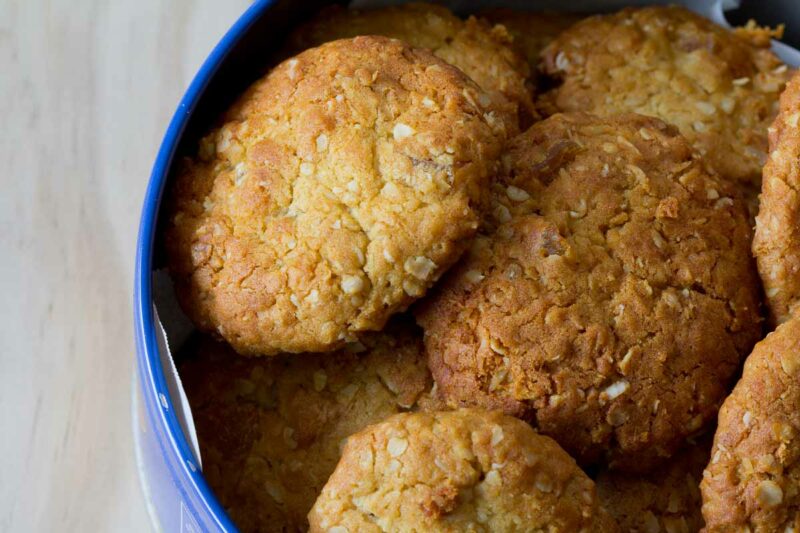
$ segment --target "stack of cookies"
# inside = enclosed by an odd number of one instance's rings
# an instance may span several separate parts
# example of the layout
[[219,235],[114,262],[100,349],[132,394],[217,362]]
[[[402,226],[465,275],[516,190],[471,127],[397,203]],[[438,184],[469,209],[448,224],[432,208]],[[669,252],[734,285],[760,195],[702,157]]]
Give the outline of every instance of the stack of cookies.
[[180,372],[193,410],[207,480],[242,531],[550,531],[799,531],[800,514],[800,319],[792,319],[800,291],[800,77],[787,84],[792,72],[768,49],[773,31],[750,25],[732,32],[678,7],[647,7],[592,17],[493,10],[463,20],[439,5],[408,4],[366,11],[329,8],[290,34],[283,49],[286,59],[250,87],[180,166],[167,197],[163,241],[178,300],[199,330],[178,355]]

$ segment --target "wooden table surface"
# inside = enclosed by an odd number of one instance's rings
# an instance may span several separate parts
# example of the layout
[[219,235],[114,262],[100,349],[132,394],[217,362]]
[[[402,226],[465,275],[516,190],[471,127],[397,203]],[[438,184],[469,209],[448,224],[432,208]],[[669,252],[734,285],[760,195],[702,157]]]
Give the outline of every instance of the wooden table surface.
[[246,0],[140,0],[124,2],[0,0],[0,159],[3,167],[0,185],[0,531],[148,531],[150,527],[134,463],[130,407],[134,349],[132,330],[132,283],[136,233],[142,198],[155,152],[178,99],[209,50],[247,5]]

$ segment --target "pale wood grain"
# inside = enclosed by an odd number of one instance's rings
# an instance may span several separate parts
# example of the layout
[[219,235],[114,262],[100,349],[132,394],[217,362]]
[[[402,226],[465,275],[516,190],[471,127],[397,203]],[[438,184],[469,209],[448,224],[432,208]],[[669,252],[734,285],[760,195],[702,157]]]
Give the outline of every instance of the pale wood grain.
[[134,465],[130,410],[131,379],[134,357],[131,308],[135,242],[140,206],[151,164],[164,129],[186,85],[215,42],[248,4],[243,0],[90,2],[0,0],[0,297],[0,531],[146,531],[150,528]]

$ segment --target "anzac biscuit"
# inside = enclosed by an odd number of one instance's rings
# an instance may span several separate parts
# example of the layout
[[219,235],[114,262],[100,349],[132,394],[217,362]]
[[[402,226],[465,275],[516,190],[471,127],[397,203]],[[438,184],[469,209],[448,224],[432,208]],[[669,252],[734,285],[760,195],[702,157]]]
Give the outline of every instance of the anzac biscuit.
[[742,377],[721,408],[710,462],[705,470],[701,488],[706,529],[709,533],[749,531],[755,533],[800,531],[800,385],[800,319],[794,317],[780,326],[757,345],[746,361]]
[[557,12],[537,12],[521,11],[505,8],[494,8],[481,13],[481,17],[494,24],[502,24],[512,36],[515,47],[524,55],[533,71],[537,69],[540,62],[541,51],[562,32],[581,19],[580,15],[571,13]]
[[702,500],[699,486],[704,468],[708,462],[711,443],[711,434],[695,442],[689,443],[686,449],[678,453],[666,463],[647,475],[639,476],[618,472],[602,471],[596,479],[597,492],[604,507],[617,521],[622,531],[633,533],[668,532],[679,533],[698,533],[704,526],[701,511]]
[[455,68],[425,51],[385,37],[360,37],[328,43],[286,61],[253,85],[224,117],[224,124],[201,141],[198,158],[186,161],[173,186],[165,224],[169,264],[179,299],[188,315],[203,330],[217,332],[242,354],[255,355],[332,350],[356,339],[362,332],[381,329],[389,317],[420,297],[467,247],[478,225],[480,204],[486,201],[487,183],[494,173],[504,131],[487,94]]
[[309,515],[312,532],[374,532],[389,531],[462,532],[538,532],[617,531],[614,521],[599,507],[594,484],[552,439],[537,434],[525,422],[494,412],[460,410],[449,412],[401,414],[367,428],[348,439],[340,461]]
[[306,515],[338,461],[343,441],[351,434],[392,414],[417,408],[432,384],[422,355],[420,334],[410,327],[391,326],[388,332],[366,336],[363,343],[335,353],[280,356],[266,359],[242,358],[225,344],[198,334],[183,351],[180,372],[192,408],[202,455],[204,476],[241,531],[297,531],[307,529]]
[[769,42],[758,28],[730,31],[681,7],[627,8],[615,14],[590,17],[572,26],[549,45],[543,54],[545,71],[562,82],[548,98],[559,111],[584,111],[602,115],[631,112],[657,117],[676,126],[710,166],[726,178],[743,185],[745,192],[753,196],[760,186],[761,170],[767,152],[767,129],[777,110],[777,97],[787,78],[787,68],[769,48]]
[[796,74],[780,98],[780,113],[770,129],[770,154],[763,171],[763,181],[753,247],[770,310],[770,314],[774,323],[780,323],[789,318],[800,296],[800,123],[800,74]]
[[502,116],[507,119],[511,128],[517,128],[520,122],[525,126],[531,122],[534,107],[531,87],[528,83],[531,71],[523,57],[511,46],[512,38],[504,28],[493,26],[473,17],[464,21],[442,6],[425,3],[410,3],[401,5],[367,10],[346,9],[337,5],[325,9],[309,22],[301,26],[289,36],[287,48],[295,52],[336,39],[364,35],[381,35],[402,40],[415,47],[429,49],[438,57],[460,69],[471,78],[491,96],[496,107],[503,110]]
[[510,142],[505,158],[505,176],[494,185],[494,207],[486,229],[467,255],[415,312],[423,329],[428,360],[439,391],[450,405],[495,408],[524,418],[583,463],[605,460],[614,468],[643,471],[671,454],[684,440],[712,420],[740,363],[760,336],[758,279],[749,251],[751,234],[744,207],[724,180],[706,172],[676,128],[656,119],[633,114],[604,119],[579,113],[552,116]]

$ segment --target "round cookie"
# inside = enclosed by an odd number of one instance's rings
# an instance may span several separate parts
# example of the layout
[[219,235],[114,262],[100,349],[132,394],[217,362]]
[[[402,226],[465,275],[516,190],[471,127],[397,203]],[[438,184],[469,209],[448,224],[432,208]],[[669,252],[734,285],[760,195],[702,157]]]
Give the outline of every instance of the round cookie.
[[602,505],[619,524],[621,530],[633,533],[669,532],[680,533],[698,533],[704,526],[701,511],[702,502],[699,486],[703,471],[708,462],[711,439],[711,435],[689,444],[686,449],[678,453],[665,464],[645,476],[636,476],[619,472],[603,471],[596,478],[597,491]]
[[500,413],[466,409],[449,412],[400,414],[365,429],[349,438],[339,463],[309,514],[310,532],[361,532],[402,531],[451,532],[469,531],[488,532],[546,531],[551,533],[581,531],[616,532],[616,524],[599,506],[593,483],[555,442],[537,434],[526,423]]
[[179,368],[193,412],[201,449],[204,476],[241,531],[293,531],[307,529],[306,515],[338,461],[343,440],[351,434],[392,414],[420,408],[432,383],[422,355],[421,336],[414,328],[393,324],[387,332],[365,337],[363,345],[328,354],[289,355],[265,359],[241,358],[228,345],[197,334],[182,351],[183,360]]
[[789,318],[800,296],[800,193],[800,123],[800,74],[795,74],[780,98],[780,111],[770,130],[770,154],[763,171],[763,180],[753,246],[773,323],[781,323]]
[[490,95],[510,129],[518,129],[520,124],[527,127],[534,115],[533,95],[528,82],[531,72],[524,58],[511,47],[512,38],[503,28],[490,25],[473,17],[463,21],[445,7],[426,3],[410,3],[401,5],[365,10],[347,9],[335,4],[323,10],[313,19],[298,28],[289,36],[287,47],[295,52],[336,39],[364,35],[381,35],[402,40],[415,47],[429,49],[438,57],[462,70]]
[[767,146],[767,129],[776,112],[777,97],[787,78],[787,68],[770,49],[761,29],[749,27],[733,33],[682,7],[627,8],[614,14],[589,17],[571,27],[550,44],[542,54],[546,72],[562,82],[546,99],[559,111],[584,111],[602,115],[611,115],[622,112],[634,112],[657,117],[676,125],[709,165],[723,176],[750,189],[752,197],[759,187]]
[[580,20],[582,16],[574,13],[542,11],[537,12],[516,10],[505,8],[494,8],[481,13],[481,17],[493,24],[502,24],[512,36],[515,47],[523,53],[533,72],[537,69],[540,62],[540,52],[562,32]]
[[713,418],[736,370],[760,335],[758,281],[749,252],[750,230],[743,203],[732,196],[729,184],[706,172],[676,128],[656,119],[635,115],[601,118],[578,113],[552,116],[511,141],[505,154],[506,175],[495,184],[493,216],[467,255],[415,312],[425,332],[426,355],[439,391],[450,405],[496,408],[521,417],[551,437],[584,465],[603,459],[614,468],[644,471],[672,453],[683,441]]
[[705,471],[701,486],[706,529],[709,533],[748,531],[755,533],[800,531],[800,408],[800,320],[796,316],[781,325],[757,345],[745,363],[742,377],[721,408],[710,462]]
[[281,352],[328,351],[355,340],[360,332],[381,329],[389,317],[420,297],[463,252],[477,229],[480,205],[486,202],[487,181],[494,175],[504,133],[486,94],[460,71],[425,51],[385,37],[360,37],[328,43],[291,58],[253,85],[226,115],[224,125],[201,140],[198,158],[186,161],[172,188],[165,224],[169,265],[182,306],[200,329],[220,333],[240,354],[273,355]]

